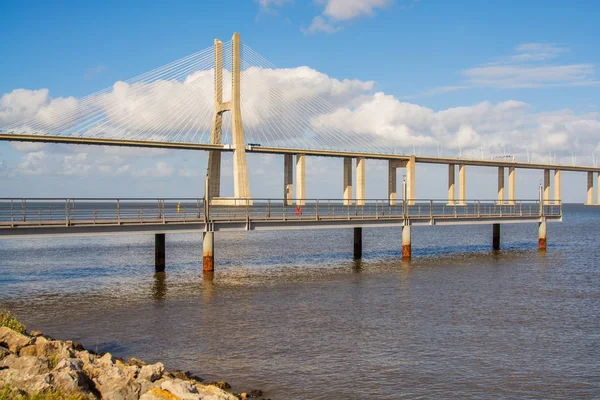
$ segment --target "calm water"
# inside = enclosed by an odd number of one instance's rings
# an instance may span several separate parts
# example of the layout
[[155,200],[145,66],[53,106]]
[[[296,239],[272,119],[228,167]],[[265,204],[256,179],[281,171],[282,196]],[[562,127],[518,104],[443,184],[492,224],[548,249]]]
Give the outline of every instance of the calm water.
[[81,341],[86,347],[124,357],[134,356],[150,361],[161,361],[172,369],[188,369],[207,379],[224,379],[240,390],[261,388],[273,399],[523,398],[600,398],[600,208],[565,206],[565,222],[548,224],[548,252],[537,252],[537,224],[502,226],[502,252],[491,253],[491,226],[413,228],[413,262],[401,263],[401,229],[364,229],[364,261],[352,262],[352,229],[278,232],[216,233],[215,244],[217,271],[212,280],[201,275],[201,235],[167,235],[167,273],[163,276],[153,276],[153,236],[128,236],[0,241],[0,302],[14,311],[31,327],[55,337]]

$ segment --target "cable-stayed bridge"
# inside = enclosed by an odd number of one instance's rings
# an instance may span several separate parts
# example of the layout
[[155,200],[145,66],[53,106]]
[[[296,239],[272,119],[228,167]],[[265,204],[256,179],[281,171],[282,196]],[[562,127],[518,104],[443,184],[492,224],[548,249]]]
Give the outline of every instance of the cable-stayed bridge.
[[[82,98],[67,98],[53,101],[28,118],[0,129],[0,140],[115,146],[152,147],[209,151],[205,199],[189,199],[68,199],[63,203],[53,199],[3,199],[0,203],[0,237],[48,234],[78,234],[135,232],[153,232],[157,234],[157,252],[164,254],[164,235],[165,231],[199,229],[205,230],[205,268],[212,269],[213,231],[228,229],[276,229],[354,226],[355,230],[355,255],[361,255],[362,226],[403,226],[403,254],[410,258],[410,226],[467,223],[492,223],[494,248],[499,248],[500,223],[535,222],[540,224],[539,247],[546,249],[546,221],[562,220],[560,187],[561,171],[588,172],[587,204],[593,204],[594,173],[600,174],[599,167],[517,162],[513,160],[483,160],[459,158],[425,157],[396,153],[404,144],[395,139],[367,133],[360,126],[340,128],[339,121],[346,116],[340,103],[308,88],[297,70],[279,69],[240,40],[239,34],[235,34],[230,42],[215,40],[213,46]],[[340,200],[308,199],[305,192],[305,160],[307,156],[343,157],[342,194]],[[250,192],[246,153],[283,154],[283,199],[261,199]],[[416,194],[416,167],[418,163],[448,164],[448,198],[441,201],[419,199]],[[466,192],[466,166],[498,167],[498,192],[491,201],[470,200]],[[386,160],[388,164],[388,198],[370,200],[366,191],[365,163],[368,159]],[[515,196],[516,169],[538,169],[543,171],[543,185],[538,199],[520,200]],[[221,197],[221,152],[233,152],[234,197]],[[398,195],[397,168],[406,168],[406,178]],[[550,171],[554,171],[554,195],[551,200]],[[508,189],[505,197],[505,168],[508,172]],[[458,186],[455,178],[458,167]]]

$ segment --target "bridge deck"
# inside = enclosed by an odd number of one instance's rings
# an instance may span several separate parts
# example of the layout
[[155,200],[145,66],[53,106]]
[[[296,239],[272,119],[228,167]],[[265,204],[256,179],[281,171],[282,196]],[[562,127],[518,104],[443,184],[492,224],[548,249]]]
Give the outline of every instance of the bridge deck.
[[562,221],[562,209],[560,204],[548,203],[541,207],[539,201],[529,200],[520,200],[510,204],[499,204],[494,201],[471,200],[460,204],[449,205],[446,201],[430,200],[399,201],[394,205],[390,205],[388,200],[362,200],[346,206],[343,200],[304,200],[306,204],[299,208],[295,205],[285,205],[283,200],[262,199],[244,200],[237,206],[224,206],[206,205],[203,199],[188,199],[0,199],[0,238],[46,235],[87,235],[125,233],[155,233],[179,231],[264,230],[399,226],[410,225],[449,225],[539,222],[543,219],[554,221]]

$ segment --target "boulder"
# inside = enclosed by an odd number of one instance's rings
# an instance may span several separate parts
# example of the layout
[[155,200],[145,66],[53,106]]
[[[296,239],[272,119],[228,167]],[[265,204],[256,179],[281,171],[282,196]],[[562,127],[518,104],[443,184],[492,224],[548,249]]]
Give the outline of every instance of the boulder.
[[37,356],[37,346],[33,344],[24,347],[20,349],[19,354],[21,356]]
[[49,373],[50,371],[48,360],[40,358],[33,356],[27,356],[19,357],[13,354],[6,357],[0,361],[0,366],[8,367],[9,369],[16,370],[26,375],[39,375]]
[[93,379],[103,399],[122,400],[137,399],[139,396],[141,388],[140,384],[131,379],[126,373],[115,366],[110,365],[103,368],[99,368],[94,371],[98,376]]
[[202,397],[199,393],[197,387],[190,382],[178,379],[168,380],[164,381],[161,385],[161,389],[166,390],[170,392],[182,400],[202,400]]
[[14,353],[17,353],[21,348],[26,346],[32,343],[32,339],[9,328],[5,327],[0,327],[0,346],[4,346],[10,350]]
[[133,357],[131,357],[124,363],[131,366],[133,366],[142,367],[146,365],[147,365],[147,363],[143,361]]
[[7,387],[11,387],[18,391],[24,392],[31,396],[44,391],[48,391],[53,389],[52,383],[53,377],[48,373],[36,375],[37,374],[32,374],[16,369],[8,368],[10,369],[0,369],[0,388]]
[[93,383],[82,371],[84,361],[74,358],[72,359],[64,359],[59,362],[57,366],[53,369],[52,373],[54,380],[54,386],[68,393],[83,393],[90,395],[95,389]]
[[73,343],[69,341],[49,340],[42,336],[36,338],[35,344],[37,348],[37,356],[51,359],[58,360],[68,358],[73,358],[75,355],[72,344]]
[[196,385],[198,392],[203,400],[238,400],[237,396],[224,390],[212,385]]
[[178,400],[179,398],[170,392],[159,388],[151,388],[145,393],[140,397],[140,400]]
[[38,337],[43,335],[43,333],[41,331],[37,330],[33,330],[30,332],[30,336],[34,337]]
[[153,382],[159,379],[164,375],[165,369],[163,364],[159,362],[155,364],[143,366],[140,370],[138,377],[138,379],[149,380],[147,381]]

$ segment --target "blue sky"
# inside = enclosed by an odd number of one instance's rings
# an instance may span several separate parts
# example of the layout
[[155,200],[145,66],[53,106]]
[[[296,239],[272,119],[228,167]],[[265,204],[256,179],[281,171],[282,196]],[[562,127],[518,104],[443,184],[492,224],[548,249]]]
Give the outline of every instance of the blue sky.
[[[141,1],[63,2],[4,1],[0,12],[1,51],[4,57],[0,67],[0,97],[17,89],[49,89],[49,97],[83,96],[209,46],[215,36],[228,41],[234,31],[241,32],[243,41],[279,67],[308,66],[332,78],[375,81],[373,91],[392,97],[395,103],[413,104],[436,112],[488,102],[494,105],[510,100],[519,103],[531,129],[545,128],[548,120],[562,118],[560,124],[545,132],[557,146],[548,150],[569,162],[575,155],[580,163],[591,164],[591,155],[600,144],[600,131],[595,137],[600,101],[597,67],[600,63],[598,47],[600,3],[593,1],[462,1],[458,2],[427,0],[249,0],[153,2]],[[0,156],[8,189],[3,196],[102,195],[202,195],[188,184],[190,178],[175,171],[205,168],[205,156],[194,153],[120,154],[123,162],[147,173],[120,177],[117,184],[111,176],[89,173],[98,183],[84,190],[80,185],[91,177],[84,175],[65,175],[65,166],[43,166],[51,172],[21,172],[32,149],[17,149],[5,143],[0,145]],[[339,181],[340,188],[330,189],[330,185],[316,186],[308,196],[334,196],[341,191],[341,173],[326,161],[316,160],[314,164]],[[566,200],[583,201],[585,176],[574,175],[564,180]],[[469,197],[494,197],[495,189],[483,182],[496,171],[486,171],[470,190]],[[44,152],[50,162],[61,164],[71,151],[55,145],[34,150]],[[266,185],[258,178],[252,192],[280,197],[280,184]],[[273,182],[280,178],[270,164],[277,165],[280,160],[251,160],[261,169],[273,172]],[[445,193],[443,181],[438,188],[422,187],[418,196],[442,197]],[[173,166],[172,175],[153,176],[152,169],[160,162]],[[385,196],[385,184],[375,179],[367,187],[374,195]],[[92,163],[106,154],[94,149],[81,161]],[[485,128],[470,120],[463,124],[480,136]],[[522,182],[524,192],[540,180],[534,176]],[[464,146],[476,148],[486,141],[477,139]],[[523,136],[525,142],[536,133],[529,129]],[[11,110],[0,104],[0,118]],[[425,177],[436,175],[425,167],[421,174]],[[548,149],[539,145],[540,158]],[[378,166],[368,171],[377,177]],[[510,126],[511,133],[521,128]]]

